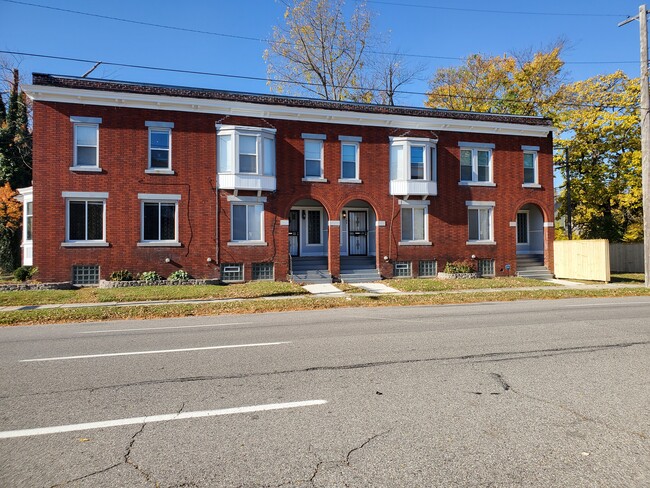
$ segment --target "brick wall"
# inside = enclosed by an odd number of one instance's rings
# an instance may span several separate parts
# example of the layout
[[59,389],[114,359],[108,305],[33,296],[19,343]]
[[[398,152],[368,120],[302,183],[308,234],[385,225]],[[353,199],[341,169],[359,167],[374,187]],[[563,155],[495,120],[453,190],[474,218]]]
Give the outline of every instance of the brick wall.
[[[386,226],[377,228],[377,261],[383,275],[391,277],[393,264],[384,262],[383,255],[394,261],[411,261],[416,272],[418,259],[437,259],[441,268],[446,261],[469,257],[494,258],[497,274],[506,274],[505,264],[512,264],[511,274],[515,271],[516,231],[509,223],[515,221],[517,209],[530,202],[540,207],[545,221],[553,221],[552,138],[421,131],[239,117],[207,114],[41,102],[34,103],[34,264],[39,267],[39,279],[47,281],[71,280],[72,265],[99,264],[104,280],[114,270],[127,268],[133,272],[155,270],[165,276],[180,268],[199,278],[219,277],[218,262],[245,263],[246,279],[250,279],[250,263],[274,261],[276,279],[285,279],[288,268],[288,228],[280,223],[299,199],[313,199],[324,205],[328,220],[339,220],[342,208],[352,200],[365,200],[374,210],[377,220],[386,222]],[[216,189],[216,139],[215,122],[276,128],[277,192],[265,192],[265,246],[230,246],[230,191]],[[428,222],[431,246],[398,246],[401,226],[397,198],[389,195],[389,136],[438,137],[438,195],[430,198]],[[61,191],[109,192],[106,209],[106,238],[110,247],[74,248],[60,247],[65,238],[65,204]],[[182,247],[140,247],[140,204],[137,193],[179,194],[179,233]],[[494,143],[494,187],[459,187],[459,141]],[[69,116],[101,117],[99,144],[100,173],[79,173],[70,171],[73,155],[73,127]],[[147,120],[172,122],[172,175],[147,175],[148,139]],[[494,201],[494,246],[467,245],[467,200]],[[303,182],[304,162],[302,133],[324,134],[324,173],[327,183]],[[360,184],[340,183],[340,135],[360,136]],[[522,189],[523,175],[522,145],[540,146],[539,171],[541,189]],[[339,274],[339,228],[330,227],[330,272]],[[552,267],[552,228],[546,228],[545,256],[547,265]]]

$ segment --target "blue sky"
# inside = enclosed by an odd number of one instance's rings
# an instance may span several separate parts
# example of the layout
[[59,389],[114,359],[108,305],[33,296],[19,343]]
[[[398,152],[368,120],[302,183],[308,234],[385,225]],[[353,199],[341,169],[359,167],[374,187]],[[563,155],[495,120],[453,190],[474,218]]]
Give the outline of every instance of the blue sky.
[[[0,0],[0,17],[2,21],[1,50],[168,68],[265,78],[266,67],[262,57],[266,43],[218,35],[268,38],[275,24],[282,22],[284,4],[274,0],[187,0],[183,2],[168,0],[114,0],[101,2],[84,0]],[[570,47],[565,56],[569,78],[576,80],[621,69],[633,77],[639,74],[639,29],[638,21],[619,28],[616,23],[638,12],[639,2],[629,0],[586,0],[537,2],[516,0],[495,0],[490,2],[475,0],[379,0],[367,2],[374,15],[373,28],[376,34],[390,41],[387,49],[413,55],[436,56],[440,58],[407,58],[426,65],[421,80],[407,87],[408,91],[423,92],[427,90],[427,80],[437,68],[459,64],[458,59],[477,52],[494,55],[516,50],[546,46],[560,37],[567,38]],[[101,65],[91,76],[102,78],[257,92],[269,92],[265,82],[224,77],[196,75]],[[0,54],[16,61],[23,73],[41,72],[82,76],[93,64],[24,56]],[[143,22],[203,31],[210,33],[186,32],[53,10],[35,6],[39,5]],[[407,95],[398,99],[401,104],[421,106],[425,95]],[[346,9],[356,5],[356,0],[348,0]]]

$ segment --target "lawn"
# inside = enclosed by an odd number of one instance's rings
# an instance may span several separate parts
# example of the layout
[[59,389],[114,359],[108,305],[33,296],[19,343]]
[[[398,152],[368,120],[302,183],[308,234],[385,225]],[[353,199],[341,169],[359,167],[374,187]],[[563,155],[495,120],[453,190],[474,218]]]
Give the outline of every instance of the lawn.
[[177,300],[182,299],[217,299],[240,298],[255,298],[267,296],[277,296],[298,295],[308,293],[298,285],[286,282],[254,281],[249,283],[222,285],[170,286],[154,286],[102,289],[96,288],[83,288],[75,290],[12,291],[0,292],[0,306],[37,305],[48,304],[81,303],[124,302]]
[[386,280],[382,282],[387,285],[404,292],[422,292],[445,291],[499,288],[551,287],[558,285],[543,281],[526,278],[514,277],[498,277],[494,278],[463,279],[453,280],[445,280],[432,278],[408,279],[398,279]]

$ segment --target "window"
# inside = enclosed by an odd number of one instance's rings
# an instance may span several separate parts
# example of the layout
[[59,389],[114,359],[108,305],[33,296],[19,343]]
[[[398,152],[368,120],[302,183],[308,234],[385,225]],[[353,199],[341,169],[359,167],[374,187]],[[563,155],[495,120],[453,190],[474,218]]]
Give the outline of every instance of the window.
[[411,277],[412,273],[411,262],[407,261],[396,261],[394,265],[394,277]]
[[239,282],[244,281],[244,269],[243,264],[239,263],[221,263],[221,280],[225,282]]
[[412,145],[410,149],[410,179],[415,180],[423,180],[425,177],[425,160],[424,162],[425,147]]
[[164,122],[158,122],[148,121],[144,124],[149,128],[149,162],[148,164],[149,172],[159,172],[170,171],[172,162],[171,145],[171,130],[174,126],[174,123]]
[[32,233],[33,211],[33,201],[25,201],[25,210],[24,221],[25,229],[24,233],[25,237],[25,240],[30,241],[32,240]]
[[423,260],[419,262],[419,277],[431,277],[436,276],[437,272],[437,261],[433,260]]
[[523,167],[524,175],[523,182],[525,186],[532,186],[538,184],[538,156],[539,146],[522,146],[523,154]]
[[436,163],[436,144],[437,140],[422,138],[412,138],[396,137],[391,139],[390,169],[391,175],[391,180],[416,180],[435,181],[437,176]]
[[105,204],[109,193],[76,192],[63,192],[62,195],[66,200],[66,232],[64,246],[90,246],[97,245],[104,246],[108,245],[105,239]]
[[227,126],[217,126],[218,162],[218,172],[226,174],[240,174],[264,176],[275,176],[275,129],[251,127]]
[[72,283],[76,285],[94,285],[99,283],[100,271],[99,265],[77,265],[72,267]]
[[138,194],[138,197],[141,202],[141,238],[138,246],[146,246],[167,245],[180,246],[178,235],[178,202],[181,198],[181,195],[158,194]]
[[492,151],[495,145],[491,144],[467,143],[460,142],[460,177],[461,183],[492,183]]
[[494,244],[493,239],[493,212],[494,202],[466,202],[468,209],[468,243],[483,243]]
[[74,145],[73,164],[72,169],[76,170],[99,171],[99,125],[102,120],[101,118],[83,117],[74,116],[69,118],[73,122],[74,138]]
[[359,176],[359,154],[360,152],[359,145],[362,140],[362,137],[352,136],[339,136],[339,141],[341,141],[341,175],[340,182],[357,183],[361,183]]
[[252,280],[273,280],[274,276],[274,267],[272,262],[267,262],[265,263],[253,263],[252,268]]
[[478,259],[478,271],[481,276],[495,276],[495,263],[494,259]]
[[233,203],[231,209],[231,240],[234,242],[243,242],[252,241],[263,242],[263,205],[256,203]]
[[[312,139],[304,138],[305,175],[305,179],[324,179],[323,160],[323,140],[321,139]],[[310,135],[315,137],[318,135]],[[303,134],[304,137],[307,134]],[[322,136],[323,139],[326,136]]]
[[428,200],[400,200],[399,203],[401,207],[401,237],[400,244],[428,244],[428,228],[427,218],[428,214],[427,209]]

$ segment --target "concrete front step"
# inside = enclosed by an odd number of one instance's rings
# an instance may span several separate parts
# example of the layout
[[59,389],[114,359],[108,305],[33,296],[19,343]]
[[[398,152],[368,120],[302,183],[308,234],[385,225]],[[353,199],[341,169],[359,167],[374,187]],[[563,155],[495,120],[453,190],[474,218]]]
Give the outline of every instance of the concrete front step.
[[378,281],[382,280],[380,275],[375,269],[374,273],[367,272],[363,273],[341,273],[339,277],[342,283],[361,283]]

